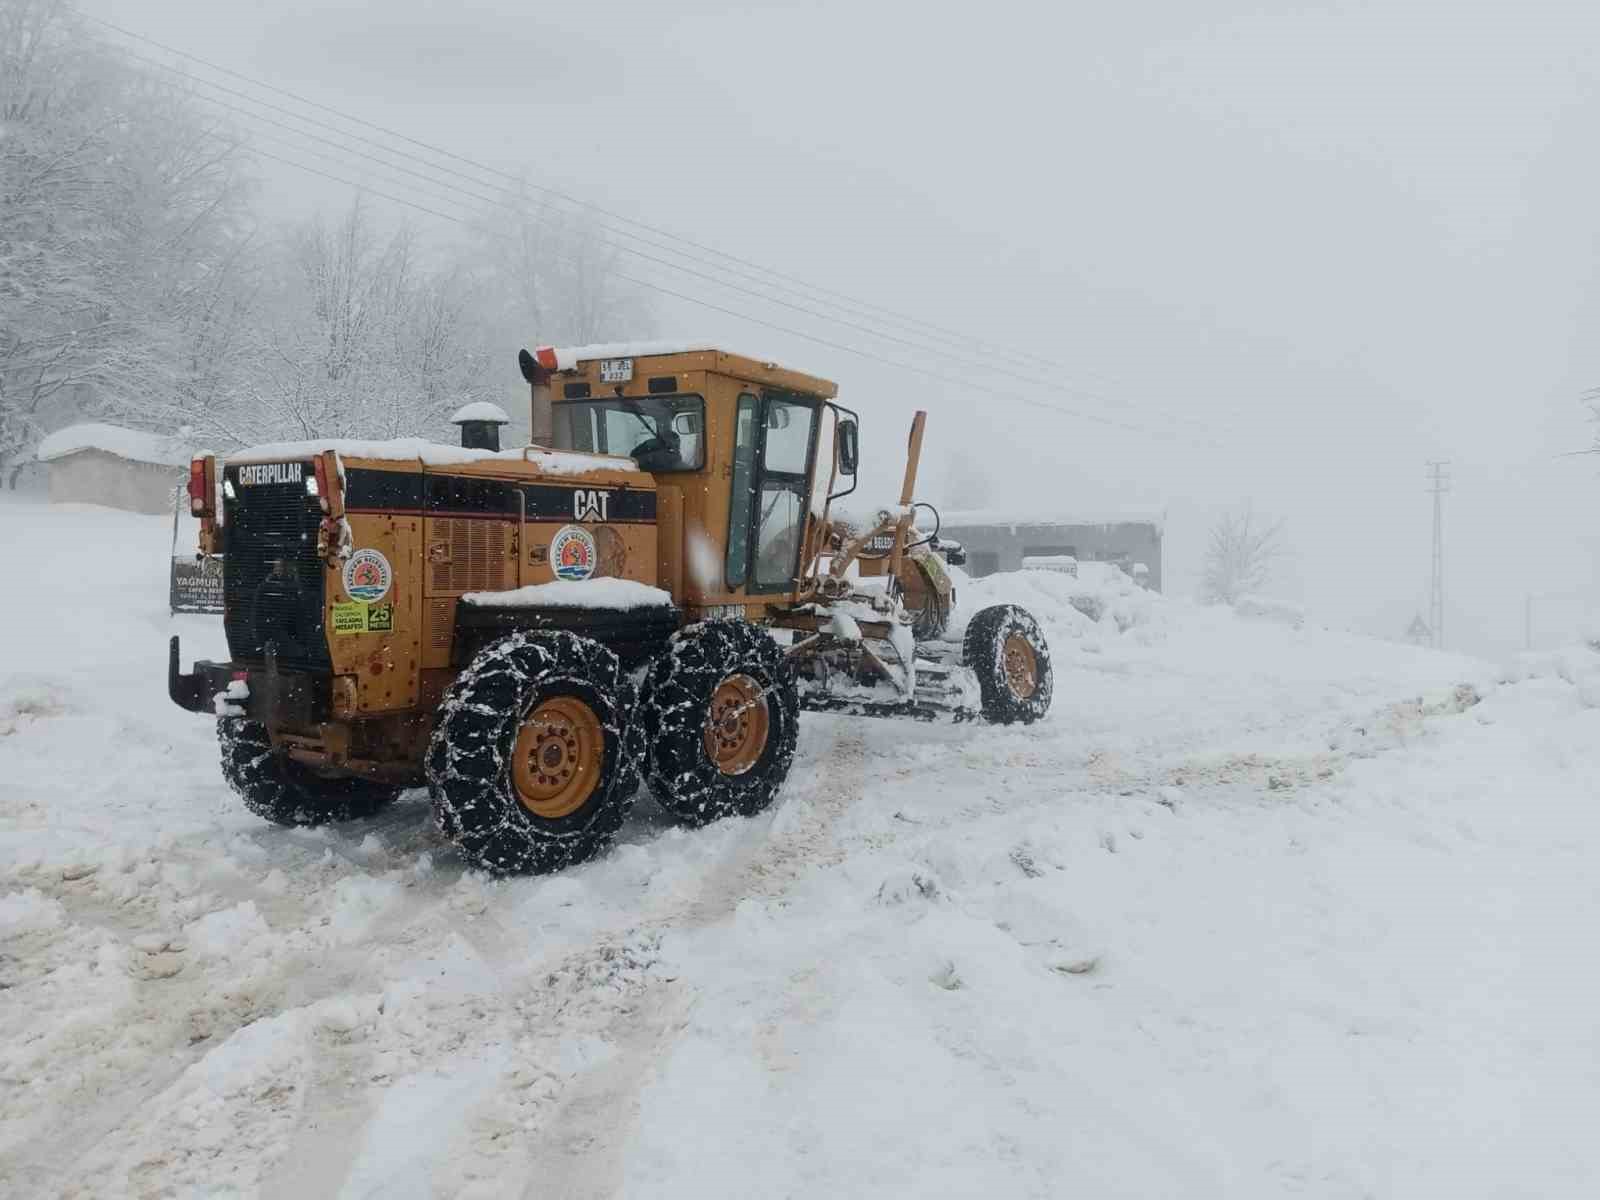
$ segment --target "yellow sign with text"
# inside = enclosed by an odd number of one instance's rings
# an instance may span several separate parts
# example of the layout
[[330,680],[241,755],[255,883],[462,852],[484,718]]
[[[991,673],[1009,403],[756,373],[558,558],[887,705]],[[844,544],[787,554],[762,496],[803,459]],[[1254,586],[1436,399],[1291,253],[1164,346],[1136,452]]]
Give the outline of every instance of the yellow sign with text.
[[332,607],[332,632],[337,635],[393,632],[393,605],[374,606],[360,601],[334,603]]

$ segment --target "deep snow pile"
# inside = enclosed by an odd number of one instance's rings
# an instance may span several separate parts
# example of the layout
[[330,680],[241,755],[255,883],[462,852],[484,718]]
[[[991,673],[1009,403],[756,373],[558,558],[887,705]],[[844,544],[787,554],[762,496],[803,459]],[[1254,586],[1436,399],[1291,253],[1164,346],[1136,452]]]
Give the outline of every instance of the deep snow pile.
[[[337,830],[286,832],[251,819],[220,784],[210,726],[164,700],[164,522],[95,510],[0,504],[8,549],[38,574],[5,592],[0,657],[0,1195],[691,1196],[1588,1196],[1600,1164],[1588,1117],[1600,1099],[1594,967],[1583,948],[1598,918],[1600,715],[1592,650],[1498,672],[1474,662],[1055,576],[962,581],[963,606],[1021,601],[1043,620],[1056,659],[1056,708],[1040,727],[999,729],[806,717],[792,777],[773,812],[688,833],[667,825],[643,799],[617,848],[593,864],[549,878],[495,882],[464,871],[415,796],[376,820]],[[215,622],[183,622],[186,654],[221,654]]]

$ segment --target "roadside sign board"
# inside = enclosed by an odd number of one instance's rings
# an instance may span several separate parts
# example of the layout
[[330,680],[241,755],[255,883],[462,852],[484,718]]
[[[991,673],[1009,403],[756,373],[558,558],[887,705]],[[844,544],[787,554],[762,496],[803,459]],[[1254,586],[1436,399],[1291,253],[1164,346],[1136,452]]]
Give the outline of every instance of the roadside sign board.
[[222,559],[215,557],[199,560],[174,557],[171,563],[170,608],[171,612],[218,614],[223,613],[223,586]]
[[174,506],[172,544],[170,561],[169,609],[171,613],[223,614],[223,565],[220,557],[200,557],[196,552],[196,539],[188,534],[183,539],[185,546],[180,550],[180,527],[185,515],[187,497],[184,488],[174,488],[173,499]]

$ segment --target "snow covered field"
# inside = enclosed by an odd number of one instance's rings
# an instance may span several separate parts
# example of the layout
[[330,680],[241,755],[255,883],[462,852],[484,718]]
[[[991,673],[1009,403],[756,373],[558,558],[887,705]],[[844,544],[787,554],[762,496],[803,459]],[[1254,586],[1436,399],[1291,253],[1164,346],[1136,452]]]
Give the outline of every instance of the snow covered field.
[[[1600,917],[1600,656],[1581,650],[1500,670],[1483,663],[1126,592],[1093,591],[1096,623],[1066,602],[1075,580],[1031,574],[973,585],[966,600],[1017,599],[1042,617],[1056,658],[1055,707],[1046,725],[1008,730],[806,717],[794,774],[772,813],[684,833],[642,801],[615,851],[558,877],[497,882],[464,871],[415,793],[373,823],[314,832],[273,829],[247,814],[220,782],[212,727],[164,697],[166,523],[125,513],[0,503],[10,573],[0,628],[0,1193],[8,1196],[689,1197],[1080,1196],[1581,1197],[1600,1191],[1600,1021],[1592,944]],[[223,654],[216,619],[182,618],[185,656]]]

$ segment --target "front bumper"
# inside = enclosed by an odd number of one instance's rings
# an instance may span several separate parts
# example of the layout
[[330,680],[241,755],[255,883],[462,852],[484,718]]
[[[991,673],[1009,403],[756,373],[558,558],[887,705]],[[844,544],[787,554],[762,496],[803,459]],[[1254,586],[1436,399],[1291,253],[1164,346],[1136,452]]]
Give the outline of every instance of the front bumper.
[[230,705],[243,709],[247,718],[273,726],[312,726],[328,719],[332,683],[328,676],[305,672],[280,670],[270,646],[264,665],[196,661],[191,674],[181,672],[180,639],[174,635],[169,642],[168,684],[169,696],[178,706],[194,713],[216,714],[216,694],[226,691],[235,680],[242,677],[248,688],[249,698],[227,701]]

